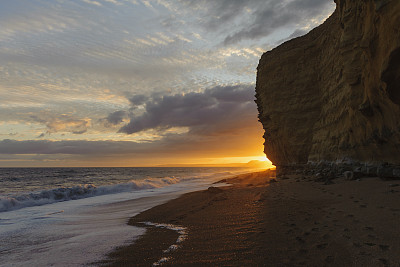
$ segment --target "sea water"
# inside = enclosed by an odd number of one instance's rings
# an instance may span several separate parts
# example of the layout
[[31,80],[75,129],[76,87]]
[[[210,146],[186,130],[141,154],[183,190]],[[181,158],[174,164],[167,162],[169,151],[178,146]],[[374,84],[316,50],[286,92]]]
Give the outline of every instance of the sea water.
[[126,225],[129,218],[145,210],[165,202],[187,192],[204,189],[218,180],[250,170],[242,168],[160,168],[0,168],[0,266],[76,266],[90,264],[100,260],[114,248],[131,242],[144,233],[144,229]]

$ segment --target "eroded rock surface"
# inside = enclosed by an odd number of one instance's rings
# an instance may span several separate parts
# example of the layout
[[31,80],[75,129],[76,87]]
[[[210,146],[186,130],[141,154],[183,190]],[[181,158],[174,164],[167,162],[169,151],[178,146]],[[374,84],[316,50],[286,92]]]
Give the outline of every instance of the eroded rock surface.
[[289,41],[270,51],[263,54],[258,65],[256,96],[260,119],[265,131],[265,152],[270,160],[278,166],[311,162],[339,162],[344,160],[372,164],[387,163],[400,165],[400,0],[336,0],[337,9],[326,22],[306,35]]

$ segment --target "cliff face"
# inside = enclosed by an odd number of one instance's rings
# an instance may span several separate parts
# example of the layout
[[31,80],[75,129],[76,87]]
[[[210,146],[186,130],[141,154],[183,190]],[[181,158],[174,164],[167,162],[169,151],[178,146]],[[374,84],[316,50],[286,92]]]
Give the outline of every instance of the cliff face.
[[272,50],[263,54],[257,67],[256,99],[259,111],[259,118],[265,130],[265,152],[270,160],[277,165],[325,161],[336,162],[346,159],[350,159],[357,162],[378,164],[384,162],[400,165],[400,0],[337,0],[335,13],[323,24],[304,36],[291,40]]

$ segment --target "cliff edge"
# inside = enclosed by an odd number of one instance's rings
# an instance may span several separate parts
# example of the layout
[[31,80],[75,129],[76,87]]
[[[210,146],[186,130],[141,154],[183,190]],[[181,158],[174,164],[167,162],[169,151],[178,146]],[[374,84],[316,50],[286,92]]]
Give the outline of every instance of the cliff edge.
[[304,36],[289,41],[262,55],[257,69],[256,100],[259,112],[259,119],[265,131],[265,152],[269,159],[277,166],[296,164],[327,162],[355,162],[366,164],[378,165],[384,162],[400,166],[400,0],[336,0],[336,10],[324,23]]

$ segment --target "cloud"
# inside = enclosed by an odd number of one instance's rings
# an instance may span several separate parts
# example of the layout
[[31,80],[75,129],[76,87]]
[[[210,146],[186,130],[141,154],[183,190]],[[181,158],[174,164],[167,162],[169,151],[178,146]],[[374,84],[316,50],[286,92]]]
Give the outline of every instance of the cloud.
[[[163,162],[176,163],[194,160],[224,157],[241,157],[252,156],[262,152],[262,126],[252,117],[247,126],[237,121],[235,127],[228,128],[226,133],[210,132],[210,129],[204,133],[198,132],[187,132],[179,134],[171,133],[164,133],[161,139],[145,142],[101,140],[103,141],[77,140],[44,140],[40,139],[32,140],[12,140],[8,139],[0,141],[0,165],[3,157],[6,161],[5,166],[10,166],[9,160],[13,158],[15,162],[36,160],[39,155],[44,166],[46,165],[45,160],[67,160],[71,164],[75,166],[99,166],[100,162],[106,166],[122,165],[121,166],[155,165]],[[224,129],[218,128],[220,131]]]
[[106,117],[106,122],[107,122],[112,125],[117,125],[123,122],[124,117],[126,116],[126,112],[124,111],[116,111],[114,112],[109,114],[107,118]]
[[[254,83],[211,87],[201,92],[192,92],[184,94],[173,94],[165,96],[155,94],[145,97],[131,98],[131,106],[139,104],[144,107],[138,115],[130,109],[126,111],[120,110],[112,112],[102,121],[107,123],[116,125],[128,116],[131,121],[119,129],[121,133],[131,134],[141,132],[145,135],[150,131],[159,138],[146,141],[142,137],[141,141],[81,140],[45,140],[48,134],[42,134],[38,140],[13,140],[7,139],[0,142],[0,155],[17,155],[22,160],[34,159],[36,155],[43,155],[44,159],[63,159],[68,155],[68,160],[74,161],[78,157],[82,162],[90,160],[104,160],[108,162],[128,159],[132,161],[151,163],[153,159],[179,158],[184,159],[199,157],[207,158],[214,157],[240,157],[254,155],[254,151],[262,151],[262,126],[256,121],[257,111],[254,101]],[[68,121],[73,121],[79,125],[80,119],[65,115],[54,118],[45,113],[31,117],[34,121],[46,125],[49,131],[65,131],[68,127],[54,125],[71,125]],[[173,129],[186,129],[183,131],[177,131]],[[67,130],[78,130],[70,128]]]
[[145,102],[145,101],[149,98],[144,95],[139,94],[129,98],[129,100],[132,105],[132,106],[136,106],[144,104]]
[[[301,25],[307,24],[313,19],[321,15],[322,12],[325,15],[325,10],[333,11],[334,4],[330,1],[322,0],[293,0],[289,1],[275,0],[223,0],[219,1],[207,0],[180,0],[184,5],[196,11],[202,11],[208,16],[204,16],[200,22],[207,30],[219,31],[223,30],[228,33],[223,40],[224,45],[232,45],[244,40],[251,40],[263,38],[268,36],[278,29],[288,26],[302,27]],[[237,29],[232,33],[231,28]]]
[[224,43],[226,45],[234,44],[245,39],[255,39],[265,37],[273,33],[276,29],[291,25],[305,24],[316,16],[320,15],[322,10],[326,9],[332,4],[324,0],[297,0],[291,1],[286,4],[279,0],[275,1],[271,1],[265,5],[263,9],[257,10],[252,14],[254,18],[254,22],[246,28],[243,28],[225,38]]
[[103,1],[107,2],[117,5],[121,5],[121,3],[116,0],[105,0]]
[[0,141],[0,154],[77,154],[86,155],[102,153],[111,154],[124,154],[138,152],[145,152],[143,144],[133,142],[115,141],[88,141],[84,140],[68,141],[31,140],[20,141],[16,140],[5,139],[5,140]]
[[101,6],[103,5],[99,2],[90,0],[83,0],[84,3],[85,1],[85,3],[97,6]]
[[[86,132],[91,125],[91,119],[87,118],[82,119],[78,119],[68,115],[63,114],[56,117],[52,115],[46,114],[41,114],[39,115],[31,115],[30,118],[34,121],[46,125],[48,134],[60,132],[66,132],[76,134],[82,134]],[[39,137],[43,137],[42,133]]]
[[130,122],[121,128],[118,132],[130,134],[152,129],[159,129],[160,131],[174,127],[189,127],[191,133],[201,133],[205,135],[226,130],[227,128],[234,131],[235,126],[245,124],[245,121],[256,115],[256,108],[254,102],[254,85],[240,84],[242,85],[224,86],[218,86],[208,89],[203,92],[192,92],[185,94],[178,94],[149,99],[145,103],[145,110],[143,114],[138,115],[132,114],[130,118]]
[[[108,140],[102,141],[74,140],[63,140],[59,141],[41,140],[19,140],[5,139],[0,141],[0,154],[7,155],[78,155],[95,157],[99,158],[103,157],[118,156],[124,157],[128,156],[151,159],[153,157],[172,157],[183,156],[187,157],[196,156],[208,157],[219,156],[249,156],[260,148],[260,143],[262,134],[258,126],[252,130],[246,129],[242,129],[242,135],[225,136],[222,140],[219,136],[212,136],[200,138],[189,134],[173,134],[165,135],[162,139],[151,142],[117,141],[112,141]],[[246,140],[243,137],[246,132]]]

